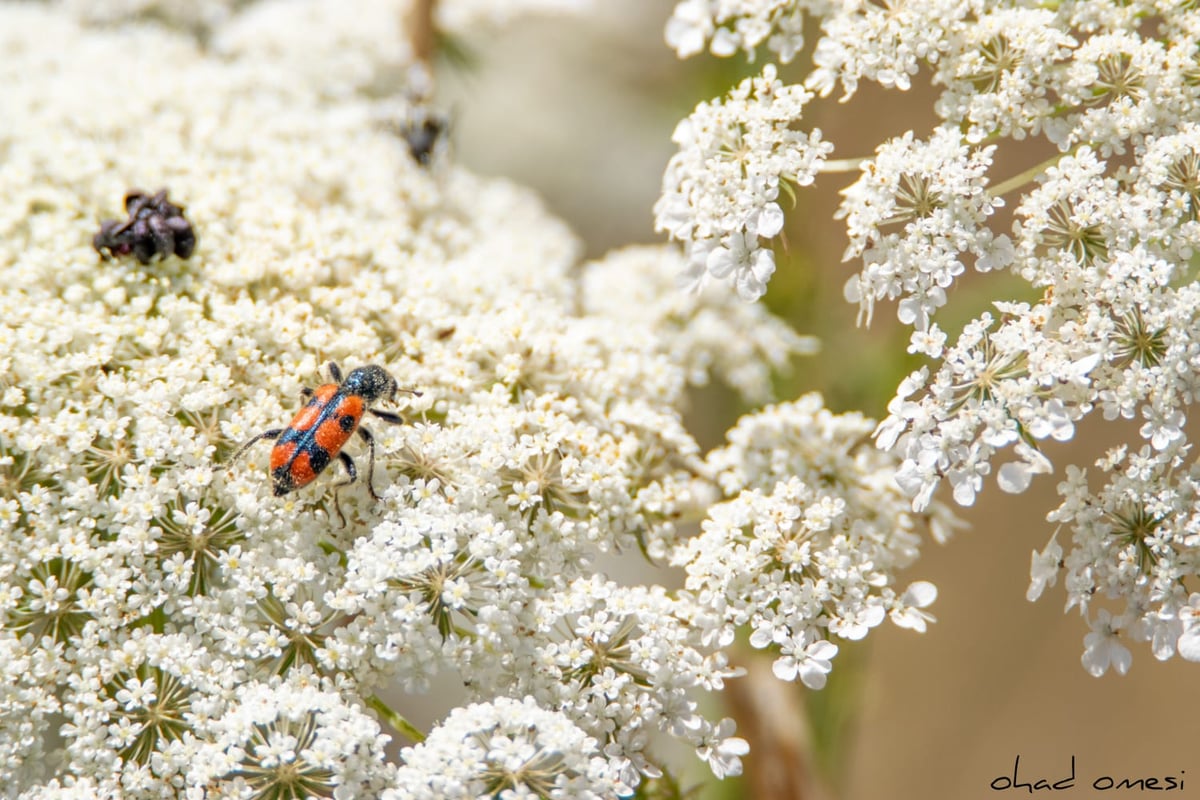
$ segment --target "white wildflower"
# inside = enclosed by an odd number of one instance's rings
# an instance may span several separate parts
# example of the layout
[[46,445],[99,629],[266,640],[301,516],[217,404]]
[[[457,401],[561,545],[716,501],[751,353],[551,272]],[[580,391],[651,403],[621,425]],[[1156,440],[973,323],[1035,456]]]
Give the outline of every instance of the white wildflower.
[[1200,661],[1200,593],[1194,593],[1189,596],[1187,604],[1180,609],[1179,614],[1182,630],[1177,641],[1178,651],[1183,658],[1190,661]]
[[903,628],[908,628],[924,633],[929,622],[935,621],[934,617],[923,609],[933,603],[937,597],[937,589],[932,583],[925,581],[917,581],[910,585],[899,597],[895,606],[890,613],[890,617],[894,623]]
[[627,325],[649,325],[671,363],[685,368],[690,385],[705,385],[711,373],[737,390],[747,401],[762,402],[770,399],[773,374],[788,369],[790,356],[816,352],[817,340],[800,336],[780,321],[767,315],[759,304],[740,303],[724,288],[711,285],[696,292],[679,292],[673,287],[674,276],[683,271],[684,259],[671,247],[630,247],[587,265],[582,288],[584,308]]
[[[756,647],[780,646],[782,654],[775,664],[775,675],[789,680],[799,676],[811,688],[819,688],[837,647],[829,650],[825,631],[849,639],[860,639],[890,612],[900,626],[921,629],[926,618],[918,610],[933,600],[932,586],[922,582],[900,597],[892,587],[895,572],[917,557],[917,519],[906,512],[907,501],[891,479],[896,463],[865,443],[874,423],[857,415],[835,416],[822,408],[820,398],[811,394],[791,404],[775,407],[743,419],[729,434],[729,445],[709,454],[708,462],[729,499],[711,508],[700,535],[676,550],[673,560],[687,570],[686,588],[705,605],[715,631],[749,623],[753,631],[750,641]],[[943,536],[955,522],[935,504],[927,521]],[[877,518],[873,513],[885,508],[890,510]]]
[[965,141],[975,143],[995,134],[1021,139],[1037,132],[1053,111],[1053,99],[1065,78],[1063,65],[1067,63],[1076,41],[1067,30],[1055,24],[1055,13],[1050,9],[988,7],[974,24],[961,26],[956,30],[953,45],[939,62],[937,82],[947,86],[937,101],[936,109],[942,118],[957,125],[966,124]]
[[[1200,288],[1191,265],[1200,242],[1200,73],[1196,44],[1200,23],[1192,7],[1081,2],[1039,7],[937,0],[897,3],[831,3],[814,0],[683,0],[668,21],[667,39],[680,55],[774,52],[782,62],[795,56],[808,29],[812,55],[802,87],[824,97],[840,87],[845,100],[865,81],[904,91],[924,72],[936,93],[932,128],[883,143],[845,194],[840,214],[847,222],[847,257],[858,263],[843,292],[869,322],[878,303],[895,302],[898,319],[914,328],[908,350],[931,360],[900,385],[876,434],[877,444],[902,456],[894,479],[918,511],[929,508],[944,481],[958,504],[972,505],[992,474],[1003,491],[1020,494],[1054,468],[1054,443],[1074,440],[1080,423],[1098,409],[1105,420],[1137,420],[1146,449],[1132,446],[1100,462],[1110,486],[1092,496],[1075,465],[1068,465],[1062,506],[1050,515],[1064,534],[1035,560],[1029,595],[1043,594],[1063,561],[1068,605],[1087,607],[1094,592],[1127,605],[1117,616],[1124,641],[1149,641],[1157,658],[1169,657],[1181,635],[1193,637],[1177,583],[1193,573],[1187,553],[1192,474],[1187,412],[1199,383]],[[690,243],[691,279],[737,272],[755,287],[754,240],[720,238],[689,226],[707,202],[724,209],[730,180],[712,187],[694,178],[695,193],[682,203],[678,162],[672,162],[659,208],[659,226]],[[993,297],[995,310],[979,314],[956,334],[932,322],[966,271],[1005,270],[1024,283],[1020,302]],[[1123,649],[1089,639],[1087,666],[1094,671],[1129,666]],[[1017,164],[1028,155],[1025,172],[997,174],[997,164]],[[1011,219],[995,213],[1002,199],[1015,210]],[[1108,622],[1097,622],[1096,636],[1108,636]],[[842,170],[854,162],[817,165]],[[744,214],[738,233],[752,232]],[[870,617],[849,627],[858,634]],[[1037,164],[1051,148],[1060,154]]]
[[1125,620],[1112,617],[1107,610],[1101,609],[1094,620],[1089,621],[1093,631],[1085,636],[1085,650],[1081,660],[1085,669],[1095,677],[1100,677],[1111,668],[1119,674],[1124,675],[1130,667],[1132,659],[1131,652],[1118,639]]
[[908,90],[923,61],[934,63],[957,36],[973,6],[963,0],[914,0],[910,2],[878,5],[873,3],[834,3],[815,5],[821,17],[821,36],[816,43],[813,59],[815,67],[805,84],[823,96],[830,94],[839,83],[844,89],[844,98],[854,94],[861,80],[868,79],[885,87]]
[[531,697],[520,700],[501,697],[489,703],[474,704],[454,710],[423,742],[402,752],[405,765],[398,772],[396,786],[381,795],[386,800],[405,798],[433,798],[450,800],[473,798],[488,795],[553,798],[560,800],[602,800],[627,794],[631,789],[622,783],[618,772],[601,751],[596,740],[585,733],[562,713],[540,707]]
[[791,62],[803,47],[803,5],[789,0],[684,0],[677,4],[667,24],[665,35],[667,43],[683,58],[699,53],[707,47],[714,56],[730,56],[742,49],[752,57],[757,49],[765,43],[766,47],[777,55],[782,63]]
[[1062,563],[1063,554],[1061,546],[1056,542],[1057,532],[1040,554],[1034,550],[1031,560],[1031,581],[1025,597],[1030,601],[1036,601],[1048,586],[1055,586]]
[[275,678],[266,683],[249,683],[236,689],[227,708],[209,711],[212,717],[197,723],[198,735],[208,741],[199,747],[184,741],[180,749],[188,756],[187,783],[192,786],[208,786],[222,797],[238,797],[250,793],[262,795],[306,794],[329,797],[377,795],[395,782],[395,769],[385,762],[383,748],[389,737],[380,733],[378,723],[359,706],[340,696],[329,683],[297,670],[285,680]]
[[[915,142],[911,132],[880,147],[876,157],[864,165],[862,178],[843,192],[846,197],[838,214],[846,218],[850,241],[844,258],[863,257],[864,272],[852,278],[846,296],[857,301],[868,322],[875,302],[882,299],[899,300],[899,319],[921,331],[928,327],[929,317],[946,301],[946,292],[965,268],[963,260],[968,254],[978,259],[992,252],[994,235],[985,222],[1001,202],[987,193],[985,176],[992,159],[992,148],[970,149],[950,127],[941,127],[928,142]],[[988,267],[1003,266],[989,261]]]
[[783,224],[780,190],[809,184],[832,148],[821,141],[820,132],[805,133],[792,129],[812,95],[798,86],[784,86],[773,65],[767,65],[759,76],[745,80],[721,100],[702,104],[677,127],[672,139],[681,147],[669,163],[663,181],[663,194],[655,206],[656,228],[685,243],[697,285],[703,285],[706,273],[720,279],[731,278],[743,298],[753,300],[764,294],[766,281],[774,270],[774,257],[767,243],[781,232]]

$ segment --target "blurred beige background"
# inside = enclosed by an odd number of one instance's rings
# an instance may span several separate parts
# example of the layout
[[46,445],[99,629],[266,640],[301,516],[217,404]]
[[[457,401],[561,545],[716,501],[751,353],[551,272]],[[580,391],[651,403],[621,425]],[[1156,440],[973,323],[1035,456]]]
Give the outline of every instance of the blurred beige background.
[[[988,783],[1010,772],[1020,754],[1022,778],[1060,780],[1076,756],[1075,789],[1045,794],[1079,798],[1100,796],[1089,784],[1102,775],[1185,779],[1184,796],[1200,793],[1200,764],[1194,764],[1200,732],[1194,691],[1200,667],[1180,660],[1156,663],[1146,645],[1134,645],[1131,674],[1093,679],[1079,665],[1086,626],[1076,613],[1064,615],[1061,585],[1033,605],[1024,599],[1031,551],[1043,547],[1053,531],[1044,514],[1056,505],[1055,487],[1065,463],[1089,464],[1115,434],[1103,424],[1086,424],[1068,448],[1050,452],[1061,470],[1020,497],[1006,496],[990,483],[975,507],[963,512],[972,527],[943,548],[932,544],[904,580],[929,579],[939,586],[935,625],[923,636],[885,624],[834,666],[850,676],[819,714],[849,716],[841,736],[831,796],[852,800],[1029,796],[1026,791],[993,791]],[[597,0],[596,17],[524,20],[506,30],[481,34],[468,42],[480,61],[473,73],[442,70],[439,98],[452,109],[454,146],[460,159],[482,173],[508,176],[540,191],[550,208],[576,228],[592,257],[624,243],[655,241],[652,214],[675,123],[699,101],[718,93],[744,65],[702,57],[679,63],[662,42],[662,26],[673,4],[664,0]],[[798,364],[790,391],[822,390],[834,409],[861,408],[878,417],[899,377],[911,369],[889,309],[879,309],[871,331],[854,328],[856,310],[840,298],[849,267],[840,263],[845,236],[831,216],[846,175],[833,175],[816,189],[802,190],[788,230],[790,264],[781,264],[767,301],[803,332],[819,335],[825,354]],[[805,124],[821,127],[841,158],[866,154],[885,136],[930,127],[929,99],[915,93],[865,93],[850,104],[819,103]],[[699,395],[689,418],[704,443],[713,445],[738,411],[731,398],[717,389]],[[961,322],[1011,285],[994,277],[957,289],[946,312]],[[727,783],[702,797],[755,796],[749,783]],[[1139,791],[1113,791],[1113,797],[1145,796]]]

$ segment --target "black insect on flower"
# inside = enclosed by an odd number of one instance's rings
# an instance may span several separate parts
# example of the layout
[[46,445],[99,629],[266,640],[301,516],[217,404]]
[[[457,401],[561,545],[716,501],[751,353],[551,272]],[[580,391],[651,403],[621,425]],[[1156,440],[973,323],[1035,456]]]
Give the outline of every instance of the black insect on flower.
[[152,195],[136,189],[128,191],[124,201],[128,219],[124,221],[108,220],[102,222],[100,230],[93,238],[93,247],[105,258],[133,254],[141,264],[147,264],[157,256],[164,258],[173,253],[183,259],[189,258],[195,250],[197,239],[191,224],[183,215],[184,208],[167,201],[168,190],[164,188]]
[[421,166],[427,166],[431,163],[435,151],[448,127],[448,120],[443,116],[430,113],[419,119],[410,120],[399,133],[407,143],[411,155]]
[[382,128],[404,141],[412,158],[422,167],[429,167],[447,147],[447,132],[450,126],[449,118],[444,113],[437,111],[420,99],[414,97],[405,108],[399,109],[394,108],[384,111],[379,119]]

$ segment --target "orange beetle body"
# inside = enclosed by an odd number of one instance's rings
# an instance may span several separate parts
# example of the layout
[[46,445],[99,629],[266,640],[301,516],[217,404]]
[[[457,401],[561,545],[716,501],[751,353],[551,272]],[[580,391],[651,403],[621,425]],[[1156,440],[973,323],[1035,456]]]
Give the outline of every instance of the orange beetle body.
[[[344,379],[336,362],[327,365],[334,382],[303,392],[308,400],[287,427],[265,431],[252,438],[234,456],[235,461],[252,445],[262,439],[276,440],[269,460],[274,495],[281,496],[312,483],[336,457],[347,469],[348,479],[337,488],[356,482],[357,472],[353,460],[341,449],[356,432],[368,445],[369,455],[368,488],[373,498],[379,499],[372,485],[375,458],[374,437],[359,424],[366,412],[389,422],[399,424],[404,421],[398,415],[370,408],[368,404],[379,399],[392,400],[398,391],[396,380],[381,367],[371,365],[353,370]],[[335,492],[335,508],[344,522]]]

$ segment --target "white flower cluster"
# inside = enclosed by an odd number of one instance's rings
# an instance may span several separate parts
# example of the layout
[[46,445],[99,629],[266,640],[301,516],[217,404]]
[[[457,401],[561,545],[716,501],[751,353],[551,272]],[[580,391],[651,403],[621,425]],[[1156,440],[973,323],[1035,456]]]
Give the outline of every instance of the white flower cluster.
[[[137,0],[57,0],[63,6],[86,22],[108,24],[138,20],[155,20],[206,38],[215,32],[228,34],[228,25],[236,16],[241,17],[235,39],[261,36],[288,51],[284,57],[296,59],[292,65],[308,70],[325,59],[294,58],[310,46],[325,57],[336,56],[333,62],[365,68],[407,58],[403,36],[355,35],[354,30],[368,35],[373,26],[383,26],[376,31],[395,33],[416,4],[416,0],[363,0],[354,4],[354,13],[347,14],[345,3],[338,0]],[[524,15],[581,13],[592,9],[594,0],[438,0],[434,3],[435,23],[440,30],[462,35],[483,25],[500,26]],[[391,52],[380,49],[367,58],[353,44],[376,47],[391,41]],[[320,36],[321,26],[326,26],[329,36]]]
[[412,0],[356,0],[351,14],[344,3],[333,0],[254,0],[209,34],[209,44],[215,52],[227,57],[258,61],[260,73],[277,73],[271,80],[282,83],[288,75],[337,99],[359,91],[403,83],[412,64],[411,44],[405,28]]
[[820,22],[821,35],[816,43],[813,58],[814,69],[806,81],[807,85],[822,96],[828,96],[839,83],[844,88],[843,100],[854,94],[863,79],[887,88],[909,90],[913,78],[924,65],[940,63],[961,29],[970,26],[970,15],[977,9],[981,11],[992,5],[988,0],[907,0],[900,2],[886,1],[882,3],[863,2],[822,4],[813,9]]
[[1029,600],[1035,600],[1063,574],[1069,608],[1077,607],[1090,623],[1091,631],[1085,638],[1084,667],[1097,677],[1112,668],[1123,675],[1131,664],[1132,654],[1123,641],[1148,642],[1155,657],[1163,661],[1178,652],[1186,659],[1200,662],[1200,593],[1191,590],[1200,572],[1197,550],[1200,545],[1200,470],[1181,445],[1157,449],[1147,444],[1135,453],[1118,446],[1096,463],[1104,482],[1099,489],[1090,488],[1087,471],[1068,465],[1066,479],[1059,487],[1062,503],[1048,518],[1071,529],[1071,550],[1065,555],[1057,533],[1042,552],[1033,554]]
[[600,800],[630,793],[629,787],[622,784],[600,753],[596,740],[586,735],[562,713],[543,709],[529,699],[522,702],[502,697],[491,703],[474,704],[456,710],[420,745],[404,750],[397,788],[390,789],[382,796],[387,800],[470,800],[481,797],[537,797],[549,800]]
[[205,36],[229,18],[236,7],[245,4],[245,0],[206,0],[202,3],[191,0],[58,0],[60,5],[84,22],[100,25],[110,25],[123,23],[132,19],[152,19],[180,30],[184,30],[200,36]]
[[681,148],[668,162],[663,181],[663,193],[655,206],[656,228],[687,244],[688,264],[683,280],[698,289],[710,276],[732,281],[742,299],[756,300],[766,292],[766,283],[775,270],[774,253],[764,243],[782,232],[784,220],[779,191],[810,184],[832,147],[821,140],[819,131],[807,133],[792,128],[812,94],[798,86],[786,86],[778,79],[774,65],[767,65],[759,76],[744,80],[723,99],[701,104],[677,126],[672,138]]
[[1076,421],[1097,407],[1107,419],[1142,417],[1141,435],[1159,451],[1185,444],[1184,417],[1200,367],[1192,345],[1198,332],[1195,305],[1200,286],[1188,280],[1187,258],[1200,230],[1191,215],[1200,195],[1200,125],[1190,123],[1177,133],[1142,144],[1151,168],[1130,167],[1118,177],[1105,176],[1106,164],[1086,147],[1047,170],[1042,184],[1028,194],[1017,212],[1015,270],[1045,295],[1040,303],[997,303],[1001,318],[986,314],[966,327],[952,346],[936,324],[914,334],[912,349],[942,361],[935,373],[925,368],[906,379],[879,434],[884,447],[898,442],[906,454],[904,477],[919,507],[942,476],[950,478],[959,503],[970,504],[996,451],[1013,444],[1020,460],[998,471],[1002,488],[1023,492],[1031,474],[1051,470],[1036,444],[1040,439],[1071,439]]
[[[11,797],[282,797],[465,796],[618,797],[668,767],[659,740],[669,736],[691,748],[719,776],[738,773],[747,746],[703,700],[737,672],[709,631],[733,625],[690,594],[616,583],[594,573],[599,555],[644,553],[663,562],[687,546],[682,522],[702,519],[712,497],[771,490],[779,471],[740,447],[740,465],[706,463],[680,420],[685,388],[714,373],[751,397],[766,394],[771,372],[809,344],[766,316],[715,292],[631,309],[644,298],[611,285],[662,284],[679,257],[643,248],[579,266],[577,242],[524,191],[453,168],[425,169],[378,118],[395,103],[361,80],[394,67],[390,27],[356,28],[364,70],[270,68],[273,54],[302,52],[315,32],[303,23],[292,46],[284,26],[264,26],[267,3],[236,13],[210,33],[219,55],[157,24],[93,29],[54,4],[2,3],[0,15],[0,269],[0,782]],[[231,464],[239,443],[286,423],[327,363],[380,365],[420,396],[399,396],[400,426],[367,416],[377,447],[373,470],[353,442],[359,480],[334,497],[337,463],[302,490],[273,497],[265,442]],[[918,629],[925,600],[893,597],[891,570],[912,559],[914,514],[887,504],[883,477],[897,462],[850,448],[837,463],[843,488],[791,499],[792,507],[845,495],[847,507],[825,526],[874,549],[875,567],[860,563],[831,592],[842,619],[872,618],[877,604]],[[97,256],[92,240],[130,187],[167,188],[199,238],[195,254],[152,261]],[[456,674],[473,706],[459,709],[393,764],[381,722],[416,739],[421,735],[374,692],[423,689],[443,673]],[[863,436],[865,420],[824,417],[817,429]],[[798,636],[827,623],[788,606]],[[855,499],[871,485],[886,505],[868,509]]]
[[772,371],[785,370],[791,356],[817,352],[817,339],[797,335],[794,330],[756,304],[745,304],[714,284],[693,292],[679,292],[674,279],[685,270],[686,261],[673,247],[647,246],[620,249],[589,265],[583,276],[581,297],[586,312],[641,325],[648,325],[659,333],[655,341],[672,364],[683,367],[690,385],[706,385],[711,374],[720,378],[748,401],[759,405],[772,397]]
[[780,654],[774,665],[775,676],[788,681],[799,677],[810,688],[822,688],[838,648],[830,638],[860,640],[887,616],[900,626],[924,631],[928,615],[921,610],[937,597],[932,583],[917,582],[899,596],[891,585],[894,573],[916,560],[921,529],[927,527],[939,541],[946,539],[955,523],[945,509],[934,504],[927,515],[910,514],[907,499],[891,479],[895,463],[869,443],[874,421],[855,414],[838,416],[827,411],[816,394],[745,417],[729,434],[729,444],[710,453],[707,461],[728,500],[711,508],[701,534],[677,548],[672,560],[687,570],[686,586],[703,610],[707,638],[723,645],[732,641],[738,628],[749,625],[753,647],[778,646]]
[[666,41],[682,59],[701,52],[707,47],[713,55],[730,56],[742,49],[751,55],[763,43],[785,63],[792,61],[803,46],[803,5],[792,0],[681,0],[674,9],[666,28]]
[[[317,680],[305,670],[293,670],[285,679],[275,675],[265,681],[254,681],[235,687],[231,702],[194,728],[191,734],[163,749],[162,760],[181,758],[190,795],[206,798],[236,798],[270,796],[286,785],[298,796],[375,797],[394,784],[394,772],[383,759],[383,749],[389,738],[379,732],[379,724],[356,703],[349,702],[330,679]],[[142,686],[150,703],[162,702],[153,684]],[[199,709],[190,707],[175,725],[190,721]],[[192,705],[199,705],[212,698],[196,698]]]
[[946,302],[946,290],[964,270],[963,254],[974,255],[976,268],[982,270],[1007,266],[1013,248],[1007,236],[994,236],[985,221],[1002,202],[990,196],[984,187],[994,148],[969,149],[956,130],[947,126],[937,129],[928,142],[915,142],[910,132],[883,145],[861,179],[846,189],[839,215],[845,217],[850,242],[844,258],[862,258],[863,270],[846,282],[846,299],[859,304],[868,322],[877,299],[898,300],[899,320],[925,331],[931,315]]
[[[708,48],[721,56],[763,47],[782,56],[806,15],[821,25],[805,89],[826,96],[839,85],[849,97],[863,80],[904,90],[923,69],[938,93],[934,107],[941,121],[925,138],[911,133],[883,143],[846,194],[839,214],[849,227],[847,258],[861,259],[862,269],[848,282],[845,295],[869,317],[877,301],[896,301],[899,319],[914,328],[909,350],[933,361],[903,381],[877,434],[879,444],[905,457],[898,479],[917,510],[927,507],[943,478],[951,484],[956,502],[970,505],[991,473],[1006,492],[1024,492],[1035,475],[1054,469],[1042,443],[1071,439],[1080,420],[1098,408],[1106,419],[1138,419],[1144,445],[1135,456],[1103,459],[1109,487],[1092,496],[1073,478],[1063,485],[1071,511],[1051,515],[1074,532],[1065,565],[1070,603],[1084,609],[1104,635],[1153,640],[1156,655],[1195,654],[1187,585],[1195,586],[1190,524],[1187,412],[1200,384],[1197,312],[1200,290],[1192,266],[1200,234],[1200,18],[1191,6],[1075,0],[1037,8],[989,0],[919,0],[902,3],[730,2],[685,0],[668,24],[668,40],[684,55]],[[967,266],[979,271],[1008,269],[1032,290],[967,323],[956,335],[932,320]],[[1026,147],[1028,141],[1059,154],[1019,175],[998,182],[994,176],[998,155]],[[1094,673],[1128,660],[1090,639],[1084,661]],[[1101,593],[1127,607],[1092,613],[1086,598]],[[1011,229],[1000,232],[994,210],[1007,202],[1013,209]],[[1042,588],[1051,578],[1048,555],[1035,568],[1034,585]]]

